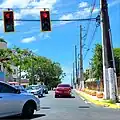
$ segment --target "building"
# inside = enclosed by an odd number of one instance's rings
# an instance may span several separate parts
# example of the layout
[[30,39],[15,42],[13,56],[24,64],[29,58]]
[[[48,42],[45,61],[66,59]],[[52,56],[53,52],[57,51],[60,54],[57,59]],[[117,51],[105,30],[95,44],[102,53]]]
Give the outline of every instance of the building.
[[[3,67],[3,63],[0,62],[0,80],[7,82],[10,81],[17,81],[18,77],[18,68],[13,64],[11,64],[11,66],[13,73],[12,74],[8,74],[8,73],[6,69],[6,68]],[[0,49],[7,49],[7,42],[5,41],[3,40],[5,39],[0,38]]]

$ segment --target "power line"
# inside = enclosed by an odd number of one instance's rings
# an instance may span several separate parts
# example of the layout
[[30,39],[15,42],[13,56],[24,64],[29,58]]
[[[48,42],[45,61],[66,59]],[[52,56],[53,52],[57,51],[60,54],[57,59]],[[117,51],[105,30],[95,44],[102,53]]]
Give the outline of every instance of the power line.
[[[84,19],[54,19],[50,21],[89,21],[90,20],[95,21],[97,19],[95,18],[88,18]],[[31,20],[33,19],[14,19],[14,21],[29,21],[27,22],[32,21],[37,21],[35,22],[40,21],[42,21],[40,19],[38,20],[39,19],[33,20],[35,19]],[[4,19],[0,19],[0,21],[2,20]]]
[[[87,26],[87,31],[85,35],[86,37],[84,41],[83,46],[85,45],[85,40],[86,42],[87,38],[90,26],[91,20],[90,20]],[[96,4],[96,0],[94,0],[93,3],[93,7],[91,8],[90,17],[91,18],[92,18],[92,14],[94,10]]]
[[94,40],[95,35],[97,31],[98,26],[96,25],[95,29],[93,33],[92,38],[89,43],[88,46],[89,46],[85,54],[84,59],[85,59],[87,55],[89,50],[90,50],[91,45]]

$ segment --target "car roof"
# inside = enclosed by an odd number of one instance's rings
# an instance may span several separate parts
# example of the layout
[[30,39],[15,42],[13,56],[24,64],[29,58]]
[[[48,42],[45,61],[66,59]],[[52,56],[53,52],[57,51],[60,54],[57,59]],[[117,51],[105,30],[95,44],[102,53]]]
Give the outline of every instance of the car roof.
[[8,83],[3,81],[0,81],[0,83],[7,84],[5,85],[12,86],[10,87],[17,89]]
[[60,85],[71,85],[69,84],[57,84]]

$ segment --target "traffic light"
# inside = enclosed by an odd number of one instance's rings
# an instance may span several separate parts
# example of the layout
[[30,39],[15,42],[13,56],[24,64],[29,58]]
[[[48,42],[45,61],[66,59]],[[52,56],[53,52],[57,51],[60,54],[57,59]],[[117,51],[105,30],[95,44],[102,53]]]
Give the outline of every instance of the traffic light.
[[49,11],[40,11],[41,25],[41,31],[44,32],[51,31],[51,26],[50,13]]
[[13,11],[5,11],[3,12],[4,26],[4,32],[14,32],[14,15]]

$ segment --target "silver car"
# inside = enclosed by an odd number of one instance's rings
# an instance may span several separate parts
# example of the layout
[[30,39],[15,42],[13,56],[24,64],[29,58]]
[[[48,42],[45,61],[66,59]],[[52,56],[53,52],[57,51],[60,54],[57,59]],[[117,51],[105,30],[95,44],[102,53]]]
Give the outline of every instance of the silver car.
[[3,117],[5,117],[15,115],[21,115],[25,118],[31,118],[34,112],[34,110],[40,110],[40,100],[38,98],[31,94],[26,92],[22,92],[18,89],[17,89],[6,83],[0,81],[0,118]]
[[31,85],[25,89],[28,91],[26,92],[31,93],[38,96],[39,98],[42,97],[43,97],[43,89],[38,86],[40,85]]

